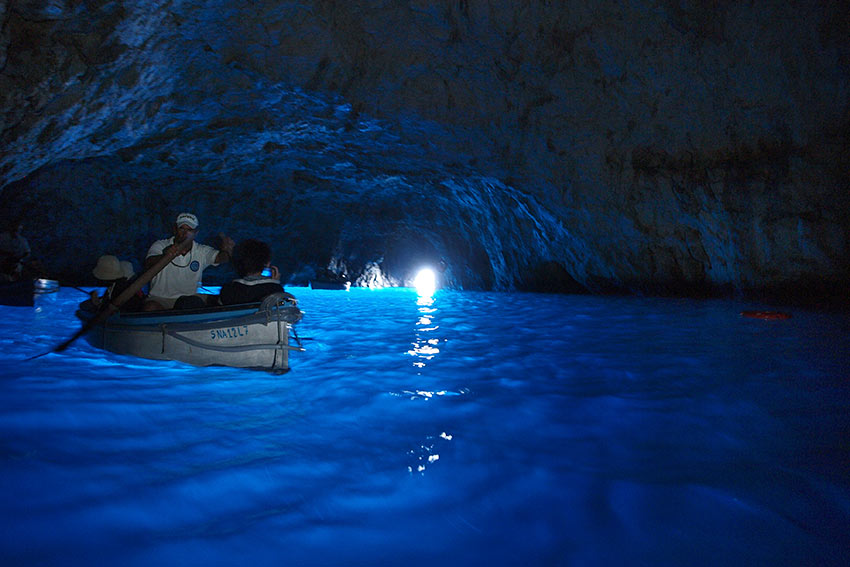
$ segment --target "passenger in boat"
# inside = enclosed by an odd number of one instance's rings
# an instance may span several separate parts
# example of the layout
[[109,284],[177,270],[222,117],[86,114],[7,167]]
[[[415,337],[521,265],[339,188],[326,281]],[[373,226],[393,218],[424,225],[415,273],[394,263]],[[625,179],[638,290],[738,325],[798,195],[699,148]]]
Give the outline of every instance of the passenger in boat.
[[[90,293],[91,304],[96,310],[121,294],[131,284],[135,274],[132,264],[128,261],[121,261],[113,255],[103,255],[98,260],[93,272],[94,277],[101,281],[106,287],[104,294],[100,297],[95,290]],[[121,305],[121,311],[141,311],[144,303],[144,295],[139,291]]]
[[[174,236],[167,239],[158,240],[152,244],[148,251],[144,266],[145,270],[149,269],[164,257],[170,258],[171,262],[151,280],[149,295],[144,305],[144,311],[153,311],[173,308],[180,297],[189,295],[204,298],[196,292],[204,270],[210,266],[217,266],[232,259],[234,241],[221,233],[221,250],[194,241],[200,229],[197,217],[190,213],[180,213],[173,226]],[[177,247],[188,239],[192,241],[190,248],[182,254],[178,254]]]
[[39,273],[43,271],[38,262],[32,259],[30,246],[26,238],[22,235],[23,223],[20,219],[14,218],[7,222],[4,232],[0,233],[0,277],[4,281],[17,281],[21,279],[36,277]]
[[17,262],[10,258],[3,258],[0,262],[0,283],[5,283],[14,282],[20,279]]
[[296,299],[290,294],[285,292],[279,278],[279,269],[275,266],[271,266],[271,250],[267,243],[254,239],[246,239],[237,245],[234,252],[234,266],[240,277],[222,286],[219,298],[222,304],[226,305],[257,302],[261,301],[267,296],[274,293],[282,293],[289,299]]

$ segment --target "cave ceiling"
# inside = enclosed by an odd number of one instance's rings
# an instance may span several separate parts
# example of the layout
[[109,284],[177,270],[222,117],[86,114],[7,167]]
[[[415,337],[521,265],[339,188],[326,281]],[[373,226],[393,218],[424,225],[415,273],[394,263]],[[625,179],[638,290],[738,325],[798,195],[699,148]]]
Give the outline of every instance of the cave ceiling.
[[5,2],[0,39],[0,190],[5,216],[23,216],[28,238],[56,273],[70,279],[84,277],[100,254],[112,253],[139,261],[151,241],[166,235],[174,215],[185,209],[198,213],[206,241],[223,232],[237,239],[255,237],[270,241],[283,271],[295,283],[326,267],[346,272],[361,284],[407,285],[419,265],[439,266],[443,285],[454,288],[672,292],[679,293],[800,286],[814,281],[836,286],[848,282],[848,225],[850,10],[841,2],[799,3],[602,2],[589,5],[566,2],[238,2],[204,1],[97,2]]

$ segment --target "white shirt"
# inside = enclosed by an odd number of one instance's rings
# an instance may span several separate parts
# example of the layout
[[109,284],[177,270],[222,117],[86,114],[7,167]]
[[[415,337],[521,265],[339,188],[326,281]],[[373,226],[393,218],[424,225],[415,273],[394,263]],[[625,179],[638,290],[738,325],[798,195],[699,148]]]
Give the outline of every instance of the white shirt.
[[[174,299],[184,295],[192,295],[197,293],[197,288],[202,276],[203,270],[210,266],[217,266],[215,259],[219,251],[210,246],[193,242],[191,249],[185,256],[178,255],[152,279],[150,286],[150,296]],[[166,247],[174,243],[174,237],[155,241],[148,250],[147,257],[161,255]]]

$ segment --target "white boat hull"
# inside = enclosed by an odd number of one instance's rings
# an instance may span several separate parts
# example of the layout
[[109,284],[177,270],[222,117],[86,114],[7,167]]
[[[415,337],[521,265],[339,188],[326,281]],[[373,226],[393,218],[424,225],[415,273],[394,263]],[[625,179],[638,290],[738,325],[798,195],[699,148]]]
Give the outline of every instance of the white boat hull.
[[[87,335],[88,342],[94,346],[118,354],[131,355],[154,360],[175,360],[199,366],[224,366],[261,369],[283,372],[289,369],[289,350],[304,350],[289,344],[290,329],[302,316],[297,307],[280,305],[255,306],[237,306],[183,311],[119,314],[114,315],[101,324],[95,325]],[[78,311],[81,320],[93,316]]]

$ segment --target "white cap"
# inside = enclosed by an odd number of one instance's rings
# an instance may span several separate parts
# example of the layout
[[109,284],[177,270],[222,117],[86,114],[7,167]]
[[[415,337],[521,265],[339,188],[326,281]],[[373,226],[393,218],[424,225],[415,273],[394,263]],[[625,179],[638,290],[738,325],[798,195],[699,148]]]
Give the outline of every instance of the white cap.
[[186,225],[193,229],[197,228],[199,223],[197,217],[193,214],[184,212],[179,214],[175,222],[178,227],[182,225]]

